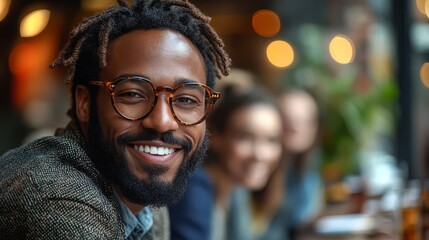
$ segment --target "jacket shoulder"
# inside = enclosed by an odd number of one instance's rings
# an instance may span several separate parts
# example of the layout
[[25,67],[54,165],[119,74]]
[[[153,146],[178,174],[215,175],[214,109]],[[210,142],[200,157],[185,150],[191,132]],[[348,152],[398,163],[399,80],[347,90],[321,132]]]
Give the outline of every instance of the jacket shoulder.
[[47,137],[9,152],[0,158],[0,209],[0,236],[4,235],[10,237],[18,233],[33,238],[39,234],[68,235],[77,237],[82,236],[88,237],[95,233],[100,236],[121,236],[122,227],[117,209],[112,196],[105,195],[109,188],[107,184],[103,186],[95,182],[91,175],[98,175],[90,170],[89,163],[74,164],[73,158],[79,158],[83,161],[87,158],[78,144],[60,137]]

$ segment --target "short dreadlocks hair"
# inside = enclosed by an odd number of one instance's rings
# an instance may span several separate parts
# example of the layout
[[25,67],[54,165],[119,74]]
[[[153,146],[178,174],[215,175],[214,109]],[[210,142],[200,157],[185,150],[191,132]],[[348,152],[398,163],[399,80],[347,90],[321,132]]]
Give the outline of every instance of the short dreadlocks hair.
[[72,100],[72,108],[69,114],[75,118],[75,99],[74,94],[77,85],[88,86],[89,81],[99,78],[100,69],[106,66],[106,54],[108,44],[117,37],[137,29],[168,29],[177,31],[187,37],[199,50],[203,57],[206,66],[207,86],[214,87],[215,79],[229,74],[230,59],[224,49],[224,45],[222,41],[209,24],[210,18],[206,16],[197,8],[186,0],[136,0],[130,7],[126,0],[117,0],[118,5],[112,7],[91,17],[85,19],[71,31],[68,42],[54,61],[50,65],[51,69],[62,64],[67,70],[66,83],[71,84]]

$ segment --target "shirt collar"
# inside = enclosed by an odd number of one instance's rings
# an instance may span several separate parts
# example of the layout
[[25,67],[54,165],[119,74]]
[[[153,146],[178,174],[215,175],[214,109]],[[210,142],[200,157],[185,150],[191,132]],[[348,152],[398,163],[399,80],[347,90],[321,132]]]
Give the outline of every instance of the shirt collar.
[[145,207],[135,216],[122,200],[119,196],[115,190],[114,192],[115,198],[118,200],[120,208],[121,219],[124,226],[125,234],[125,239],[141,239],[151,228],[153,224],[153,214],[149,207]]

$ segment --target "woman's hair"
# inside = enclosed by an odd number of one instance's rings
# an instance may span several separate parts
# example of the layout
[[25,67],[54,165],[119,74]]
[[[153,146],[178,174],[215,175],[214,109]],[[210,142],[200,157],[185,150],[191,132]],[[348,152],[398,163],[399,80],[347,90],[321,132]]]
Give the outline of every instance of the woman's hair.
[[67,68],[68,72],[66,78],[66,83],[71,84],[72,98],[72,117],[74,117],[75,108],[74,93],[77,85],[83,85],[88,86],[88,82],[99,78],[100,69],[106,66],[106,56],[108,44],[113,40],[118,37],[134,30],[141,29],[167,29],[176,31],[184,35],[198,48],[202,55],[206,66],[207,85],[213,87],[215,79],[220,77],[229,73],[230,60],[227,54],[224,50],[224,44],[209,24],[210,18],[201,13],[195,6],[185,0],[135,0],[133,5],[129,6],[126,0],[117,0],[119,4],[100,13],[85,19],[76,27],[71,32],[67,43],[55,61],[49,66],[52,67],[62,65]]
[[226,130],[228,126],[231,116],[237,111],[242,108],[260,104],[268,105],[273,107],[279,114],[281,117],[281,111],[272,95],[268,91],[260,86],[253,84],[244,88],[238,87],[234,84],[225,84],[225,86],[220,90],[221,94],[221,98],[220,100],[212,111],[208,119],[208,125],[210,129],[220,132],[222,132]]

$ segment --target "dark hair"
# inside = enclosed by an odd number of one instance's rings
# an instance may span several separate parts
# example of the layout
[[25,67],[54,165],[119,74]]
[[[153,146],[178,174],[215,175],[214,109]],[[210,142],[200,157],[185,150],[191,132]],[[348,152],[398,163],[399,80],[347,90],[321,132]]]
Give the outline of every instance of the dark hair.
[[255,84],[254,86],[249,87],[245,89],[237,89],[234,85],[227,86],[223,89],[221,91],[222,98],[220,100],[212,111],[208,119],[208,124],[209,128],[217,131],[222,132],[226,130],[231,115],[239,109],[257,104],[263,104],[272,106],[279,114],[281,117],[281,111],[272,95],[265,89]]
[[168,29],[177,31],[190,39],[192,43],[196,45],[203,57],[206,67],[207,81],[207,85],[213,87],[216,77],[218,78],[229,73],[230,60],[227,54],[223,49],[224,45],[222,41],[209,24],[210,18],[206,16],[192,4],[185,0],[136,0],[130,7],[125,0],[117,0],[119,5],[110,8],[93,16],[86,18],[76,27],[71,31],[69,40],[55,61],[49,65],[52,68],[59,65],[65,66],[68,71],[66,78],[66,83],[71,84],[72,98],[72,117],[75,117],[74,113],[75,108],[74,93],[77,85],[84,85],[88,86],[89,81],[98,79],[99,75],[100,69],[106,66],[106,54],[108,44],[114,39],[124,34],[137,29]]

